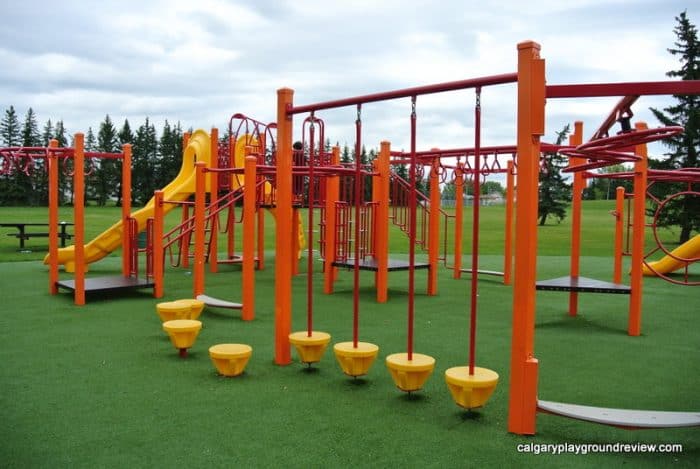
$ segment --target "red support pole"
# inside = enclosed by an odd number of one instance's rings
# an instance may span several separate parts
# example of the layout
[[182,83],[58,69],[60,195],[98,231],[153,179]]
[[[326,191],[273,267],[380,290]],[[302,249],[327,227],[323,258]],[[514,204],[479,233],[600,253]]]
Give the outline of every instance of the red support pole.
[[85,270],[86,272],[84,241],[84,135],[81,133],[76,133],[74,139],[74,172],[73,176],[74,188],[74,228],[75,250],[75,280],[74,301],[76,305],[85,305]]
[[58,288],[57,283],[59,279],[58,268],[58,171],[58,160],[56,154],[50,150],[58,147],[58,140],[52,139],[49,143],[49,149],[47,163],[48,167],[49,185],[49,288],[49,293],[53,295],[58,294]]
[[[218,189],[219,173],[210,171],[208,184],[210,196],[209,235],[209,240],[208,251],[206,254],[209,264],[209,271],[212,273],[218,273],[218,234],[219,228],[218,197]],[[218,128],[212,128],[210,135],[210,161],[209,166],[214,169],[218,169]]]
[[616,194],[615,227],[614,250],[614,263],[613,282],[618,284],[622,283],[622,252],[623,248],[624,218],[625,192],[625,187],[616,187]]
[[[307,245],[308,249],[307,258],[307,336],[311,338],[313,329],[313,296],[314,258],[313,253],[314,233],[315,187],[315,153],[316,149],[314,143],[314,131],[315,127],[313,121],[308,131],[310,132],[308,162],[308,236]],[[319,154],[322,148],[318,148]]]
[[438,262],[440,246],[440,201],[439,176],[438,172],[439,166],[439,160],[436,158],[431,166],[430,176],[430,206],[428,230],[428,252],[429,266],[427,292],[428,295],[437,295],[438,279]]
[[469,374],[474,375],[476,349],[476,325],[478,290],[479,244],[480,200],[481,168],[480,148],[481,142],[481,105],[480,107],[481,87],[476,87],[475,124],[474,155],[475,161],[473,175],[473,202],[471,272],[470,325],[469,350]]
[[461,279],[462,253],[463,225],[463,209],[464,187],[464,172],[462,163],[460,162],[455,170],[455,224],[454,247],[454,257],[453,278],[457,279]]
[[513,235],[513,222],[514,200],[514,163],[512,159],[507,162],[506,206],[504,250],[504,270],[503,285],[511,285],[512,267]]
[[416,186],[417,181],[416,154],[416,96],[411,96],[412,110],[410,117],[410,166],[409,179],[410,183],[409,198],[409,254],[408,287],[408,304],[407,339],[407,359],[412,361],[413,355],[414,313],[415,281],[415,254],[417,215],[417,211],[416,207],[417,203]]
[[242,319],[246,321],[254,320],[255,315],[255,231],[256,209],[256,173],[257,157],[249,155],[253,151],[253,146],[246,146],[243,220],[242,277],[243,303],[242,312]]
[[154,192],[153,244],[152,242],[153,255],[153,266],[154,290],[154,298],[162,298],[164,293],[164,251],[163,247],[164,225],[164,206],[163,208],[164,193],[161,189]]
[[[585,186],[585,182],[583,178],[583,173],[579,171],[574,174],[572,189],[572,207],[571,211],[572,215],[571,240],[570,267],[570,276],[573,278],[578,278],[580,270],[580,250],[582,197]],[[581,144],[583,139],[583,122],[576,121],[574,125],[575,129],[569,140],[569,144],[573,146],[577,146]],[[568,314],[573,317],[577,315],[578,307],[578,292],[571,291],[569,294],[569,307]],[[585,162],[583,158],[571,157],[569,163],[570,166],[577,166]]]
[[354,218],[353,222],[354,234],[353,246],[354,250],[353,289],[353,347],[357,349],[359,340],[359,292],[360,284],[359,280],[360,244],[360,226],[361,206],[363,198],[362,189],[361,158],[361,104],[357,104],[356,132],[355,153],[354,205]]

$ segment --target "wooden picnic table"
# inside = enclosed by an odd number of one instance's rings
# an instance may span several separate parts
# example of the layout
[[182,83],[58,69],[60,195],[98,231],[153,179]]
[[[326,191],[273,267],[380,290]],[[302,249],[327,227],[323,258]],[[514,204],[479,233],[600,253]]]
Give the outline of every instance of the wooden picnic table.
[[[13,236],[19,239],[19,246],[21,250],[25,247],[25,240],[34,237],[48,237],[49,235],[48,231],[49,223],[36,223],[14,222],[5,222],[0,223],[0,227],[11,227],[17,229],[17,233],[8,233],[7,236]],[[73,235],[70,234],[66,231],[68,226],[73,226],[73,223],[65,222],[59,222],[58,225],[60,229],[58,235],[61,240],[61,247],[65,247],[65,243],[67,239],[71,239]],[[39,231],[30,231],[37,227],[43,227],[46,229]]]

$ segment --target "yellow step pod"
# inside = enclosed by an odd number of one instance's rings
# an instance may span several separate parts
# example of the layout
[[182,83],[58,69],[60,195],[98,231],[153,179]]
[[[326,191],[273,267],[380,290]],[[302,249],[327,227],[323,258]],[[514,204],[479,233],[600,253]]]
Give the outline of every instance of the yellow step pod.
[[245,344],[218,344],[209,348],[209,354],[212,361],[220,375],[231,377],[237,376],[243,373],[248,362],[252,354],[252,347]]
[[358,342],[354,348],[353,341],[334,344],[334,352],[343,372],[347,375],[355,377],[366,375],[377,355],[379,350],[378,346],[374,344],[363,342]]
[[412,392],[422,389],[424,384],[432,373],[435,365],[435,359],[428,355],[413,353],[410,361],[407,353],[397,353],[386,356],[386,364],[390,372],[395,385],[401,390],[405,392]]
[[165,322],[178,319],[189,319],[191,309],[190,305],[173,301],[161,302],[156,305],[156,311],[162,322]]
[[198,319],[202,312],[204,308],[205,304],[203,301],[195,299],[179,299],[174,301],[174,303],[187,304],[190,308],[189,316],[183,319],[194,319],[194,320]]
[[331,337],[328,333],[316,331],[312,331],[310,336],[306,330],[289,334],[289,341],[296,349],[301,361],[309,365],[320,361],[330,341]]
[[163,322],[163,329],[167,332],[172,343],[179,351],[181,357],[186,357],[188,348],[192,347],[202,327],[202,323],[198,320],[180,319],[174,320]]
[[478,408],[484,405],[488,400],[494,391],[498,383],[499,375],[495,372],[489,369],[477,367],[474,368],[474,375],[469,375],[469,366],[461,366],[447,369],[445,373],[445,378],[449,389],[455,402],[461,407],[468,409]]

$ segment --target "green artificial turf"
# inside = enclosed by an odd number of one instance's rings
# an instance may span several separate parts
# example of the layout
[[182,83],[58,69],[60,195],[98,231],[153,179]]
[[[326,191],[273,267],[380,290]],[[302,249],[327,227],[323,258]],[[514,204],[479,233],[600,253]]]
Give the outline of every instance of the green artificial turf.
[[[0,263],[0,292],[6,306],[0,318],[0,455],[3,467],[474,467],[665,466],[696,467],[700,461],[700,428],[632,431],[539,414],[535,437],[523,437],[507,433],[512,302],[511,289],[492,276],[479,279],[477,365],[498,371],[502,380],[486,407],[468,413],[454,404],[442,377],[446,368],[467,364],[469,276],[455,281],[448,270],[440,269],[437,297],[425,295],[426,271],[416,271],[415,351],[435,357],[436,369],[422,391],[407,396],[395,387],[383,362],[386,356],[406,348],[407,272],[396,272],[389,275],[389,302],[376,304],[372,273],[360,273],[360,339],[380,345],[379,357],[366,377],[355,379],[344,376],[329,349],[321,362],[310,369],[299,363],[295,352],[291,366],[274,365],[274,256],[269,251],[265,270],[256,272],[256,320],[243,322],[238,311],[206,308],[201,317],[204,327],[187,359],[181,359],[163,331],[154,306],[160,301],[191,297],[192,279],[189,270],[167,267],[164,299],[154,299],[149,291],[93,297],[82,307],[74,306],[69,293],[49,296],[46,269],[39,260]],[[540,360],[539,398],[606,407],[700,411],[700,329],[697,325],[700,302],[698,287],[675,286],[658,279],[644,279],[642,337],[626,336],[628,299],[626,295],[580,294],[579,317],[567,317],[568,294],[538,291],[535,356]],[[341,269],[332,295],[322,294],[322,273],[313,278],[314,329],[331,333],[333,343],[352,339],[352,272]],[[529,444],[679,443],[685,451],[677,454],[623,453],[540,455],[518,453],[518,445]],[[207,353],[208,346],[226,342],[248,343],[254,353],[242,377],[218,377]],[[219,274],[207,274],[206,290],[211,296],[240,301],[240,267],[221,264]],[[608,281],[613,273],[610,255],[583,253],[581,275]],[[293,330],[303,330],[306,323],[306,275],[293,278]],[[558,253],[539,257],[538,276],[545,279],[568,274],[565,242]],[[118,275],[119,258],[111,257],[91,266],[89,275]],[[503,258],[492,252],[481,257],[482,268],[499,270]],[[559,226],[541,228],[540,243]],[[17,249],[3,244],[0,255]],[[299,269],[305,274],[306,262],[303,258]],[[482,237],[488,246],[488,229]]]

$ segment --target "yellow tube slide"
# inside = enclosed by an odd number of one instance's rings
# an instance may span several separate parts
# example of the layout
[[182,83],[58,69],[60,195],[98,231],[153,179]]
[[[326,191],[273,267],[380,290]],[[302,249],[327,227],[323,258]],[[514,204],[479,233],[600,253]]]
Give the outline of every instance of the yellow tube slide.
[[[657,272],[661,274],[666,274],[682,268],[687,264],[672,257],[667,255],[657,261],[649,263],[650,268],[645,265],[643,267],[643,275],[648,276],[655,276]],[[687,259],[694,258],[700,256],[700,233],[689,240],[672,251],[670,253],[674,256]]]

